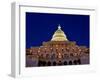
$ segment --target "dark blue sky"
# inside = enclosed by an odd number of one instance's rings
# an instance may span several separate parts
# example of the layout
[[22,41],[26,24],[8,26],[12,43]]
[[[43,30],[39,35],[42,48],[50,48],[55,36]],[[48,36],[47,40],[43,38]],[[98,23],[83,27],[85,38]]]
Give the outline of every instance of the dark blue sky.
[[26,12],[26,48],[30,48],[32,46],[41,46],[43,41],[47,41],[46,42],[51,40],[52,36],[57,29],[59,24],[60,24],[62,29],[65,33],[69,41],[76,41],[77,45],[81,45],[89,47],[89,15],[83,15],[67,14],[58,14],[42,13],[38,13]]

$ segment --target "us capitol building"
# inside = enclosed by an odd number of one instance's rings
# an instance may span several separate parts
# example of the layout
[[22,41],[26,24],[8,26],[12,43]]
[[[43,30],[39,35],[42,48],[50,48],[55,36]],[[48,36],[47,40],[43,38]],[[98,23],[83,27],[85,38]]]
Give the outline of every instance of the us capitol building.
[[43,66],[56,66],[60,65],[58,66],[63,65],[76,65],[85,64],[89,64],[89,48],[88,48],[85,46],[79,46],[75,43],[77,42],[71,41],[69,41],[66,36],[64,32],[62,30],[60,26],[61,25],[59,25],[57,30],[55,31],[53,36],[52,37],[51,41],[45,42],[42,43],[42,46],[36,47],[32,47],[28,49],[26,49],[26,67],[30,67]]

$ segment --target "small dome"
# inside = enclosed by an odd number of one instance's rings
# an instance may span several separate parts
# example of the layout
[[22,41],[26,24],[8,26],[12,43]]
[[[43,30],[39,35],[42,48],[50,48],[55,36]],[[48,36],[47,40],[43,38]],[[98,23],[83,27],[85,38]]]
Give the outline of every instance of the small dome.
[[57,30],[55,32],[51,40],[52,41],[68,41],[65,34],[61,29],[60,25],[59,25]]

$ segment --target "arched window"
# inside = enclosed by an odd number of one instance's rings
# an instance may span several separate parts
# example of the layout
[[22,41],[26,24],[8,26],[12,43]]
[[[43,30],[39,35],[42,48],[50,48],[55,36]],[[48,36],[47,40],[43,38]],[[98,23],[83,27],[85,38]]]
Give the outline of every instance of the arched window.
[[53,65],[53,66],[57,66],[55,65],[57,64],[54,60]]
[[55,54],[52,54],[51,57],[51,59],[55,59]]
[[43,58],[43,54],[42,55],[41,53],[40,58]]
[[62,47],[62,53],[64,51]]
[[70,53],[70,56],[73,56],[73,53]]
[[42,65],[45,66],[46,66],[46,62],[44,61],[42,61]]
[[51,48],[51,52],[53,52],[53,48]]
[[43,52],[46,53],[46,50]]
[[38,62],[38,66],[40,66],[40,59]]
[[64,58],[67,58],[69,56],[66,54],[64,54]]
[[69,61],[69,65],[72,65],[72,61]]
[[47,66],[51,66],[51,62],[49,60],[47,63]]
[[50,54],[46,54],[46,57],[48,60],[50,56],[48,55]]
[[76,66],[77,62],[75,59],[73,62]]
[[56,48],[56,52],[58,52],[58,48]]
[[65,50],[69,52],[69,48],[65,48],[67,49]]
[[43,66],[43,61],[39,60],[38,62],[38,66]]
[[67,65],[67,61],[63,61],[65,62],[62,64]]
[[77,60],[78,64],[81,64],[81,60],[79,59]]

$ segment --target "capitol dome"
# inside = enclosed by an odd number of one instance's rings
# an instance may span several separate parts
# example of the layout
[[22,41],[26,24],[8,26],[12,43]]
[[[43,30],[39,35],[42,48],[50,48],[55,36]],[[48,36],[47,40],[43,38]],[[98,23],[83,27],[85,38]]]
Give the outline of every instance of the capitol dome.
[[65,33],[61,30],[61,26],[59,25],[57,30],[55,31],[53,36],[51,40],[52,41],[68,41],[68,39],[66,37]]

